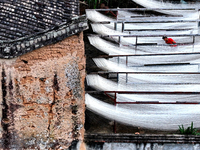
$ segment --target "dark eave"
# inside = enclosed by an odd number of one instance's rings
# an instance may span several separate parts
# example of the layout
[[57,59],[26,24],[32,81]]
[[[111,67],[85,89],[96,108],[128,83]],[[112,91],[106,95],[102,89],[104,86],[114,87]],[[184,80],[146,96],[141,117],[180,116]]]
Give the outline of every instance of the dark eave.
[[15,40],[8,40],[0,41],[0,58],[4,58],[8,59],[17,57],[18,56],[22,55],[29,52],[42,47],[48,45],[55,43],[64,39],[77,33],[79,33],[88,28],[88,26],[86,16],[80,16],[70,19],[72,20],[65,23],[63,23],[58,26],[56,26],[53,28],[38,32],[34,34],[29,35]]
[[0,40],[13,40],[32,34],[48,29],[52,28],[61,24],[64,22],[68,22],[69,21],[73,18],[79,15],[79,1],[77,0],[0,0],[0,21],[1,19],[0,26]]
[[87,21],[85,16],[79,16],[79,0],[0,0],[0,58],[13,58],[24,54],[31,51],[47,45],[55,43],[64,39],[70,36],[80,32],[88,28]]

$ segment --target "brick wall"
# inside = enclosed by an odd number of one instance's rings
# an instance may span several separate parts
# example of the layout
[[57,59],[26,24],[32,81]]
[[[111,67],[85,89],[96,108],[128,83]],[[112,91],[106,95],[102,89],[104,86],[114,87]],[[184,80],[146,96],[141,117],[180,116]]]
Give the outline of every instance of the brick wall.
[[43,47],[16,58],[8,60],[4,59],[0,59],[0,77],[1,81],[0,90],[1,103],[0,110],[1,123],[0,128],[1,131],[0,136],[0,148],[8,149],[12,148],[39,149],[62,149],[70,147],[72,145],[81,145],[84,135],[84,110],[85,112],[84,97],[85,61],[84,50],[83,35],[81,32],[79,35],[75,35],[55,44]]

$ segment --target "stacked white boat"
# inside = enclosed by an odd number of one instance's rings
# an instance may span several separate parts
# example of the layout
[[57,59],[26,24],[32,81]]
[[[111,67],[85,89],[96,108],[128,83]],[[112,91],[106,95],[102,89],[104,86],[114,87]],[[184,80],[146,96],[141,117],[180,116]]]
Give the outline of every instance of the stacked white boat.
[[[88,19],[92,22],[91,25],[93,30],[96,34],[88,37],[91,44],[101,51],[109,55],[109,59],[103,58],[95,58],[93,59],[97,66],[103,70],[112,73],[111,76],[116,72],[117,82],[110,79],[106,79],[99,75],[87,75],[87,84],[98,91],[107,91],[112,97],[116,97],[116,105],[112,105],[95,98],[86,93],[86,105],[88,109],[100,115],[112,120],[133,126],[144,128],[159,130],[177,130],[179,125],[189,126],[193,121],[195,128],[200,128],[200,74],[199,70],[200,58],[200,43],[198,22],[199,16],[198,8],[200,5],[178,5],[173,4],[173,10],[163,9],[170,5],[153,0],[133,0],[137,3],[149,9],[153,6],[159,8],[154,10],[163,14],[157,15],[148,14],[148,17],[145,15],[118,9],[118,18],[114,19],[106,16],[95,10],[86,10]],[[164,35],[171,36],[179,44],[175,47],[166,45],[162,39]],[[108,22],[105,24],[100,24],[103,22]]]

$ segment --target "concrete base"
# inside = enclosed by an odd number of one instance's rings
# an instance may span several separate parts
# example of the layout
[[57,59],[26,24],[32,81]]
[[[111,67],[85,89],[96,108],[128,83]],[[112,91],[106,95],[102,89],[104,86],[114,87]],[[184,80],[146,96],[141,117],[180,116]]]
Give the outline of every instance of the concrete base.
[[104,144],[100,146],[101,145],[96,144],[92,146],[91,145],[87,145],[87,150],[200,150],[200,145],[198,144],[167,144],[149,143],[117,143],[104,143]]
[[86,134],[85,137],[86,149],[89,150],[200,150],[200,136],[192,135],[155,135],[151,134],[145,135],[125,134]]

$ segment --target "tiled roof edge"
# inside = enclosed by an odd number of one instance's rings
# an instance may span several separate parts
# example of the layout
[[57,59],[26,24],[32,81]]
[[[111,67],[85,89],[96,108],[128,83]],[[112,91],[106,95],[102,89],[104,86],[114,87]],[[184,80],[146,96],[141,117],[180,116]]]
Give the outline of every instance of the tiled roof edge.
[[44,31],[25,37],[21,38],[11,41],[0,41],[0,58],[4,58],[9,59],[17,57],[27,53],[34,50],[42,47],[48,45],[61,41],[66,38],[82,31],[88,29],[88,27],[87,20],[85,15],[81,16],[80,16],[73,18],[72,18],[71,22],[64,23],[59,26],[55,27],[53,28],[55,29],[48,29]]

